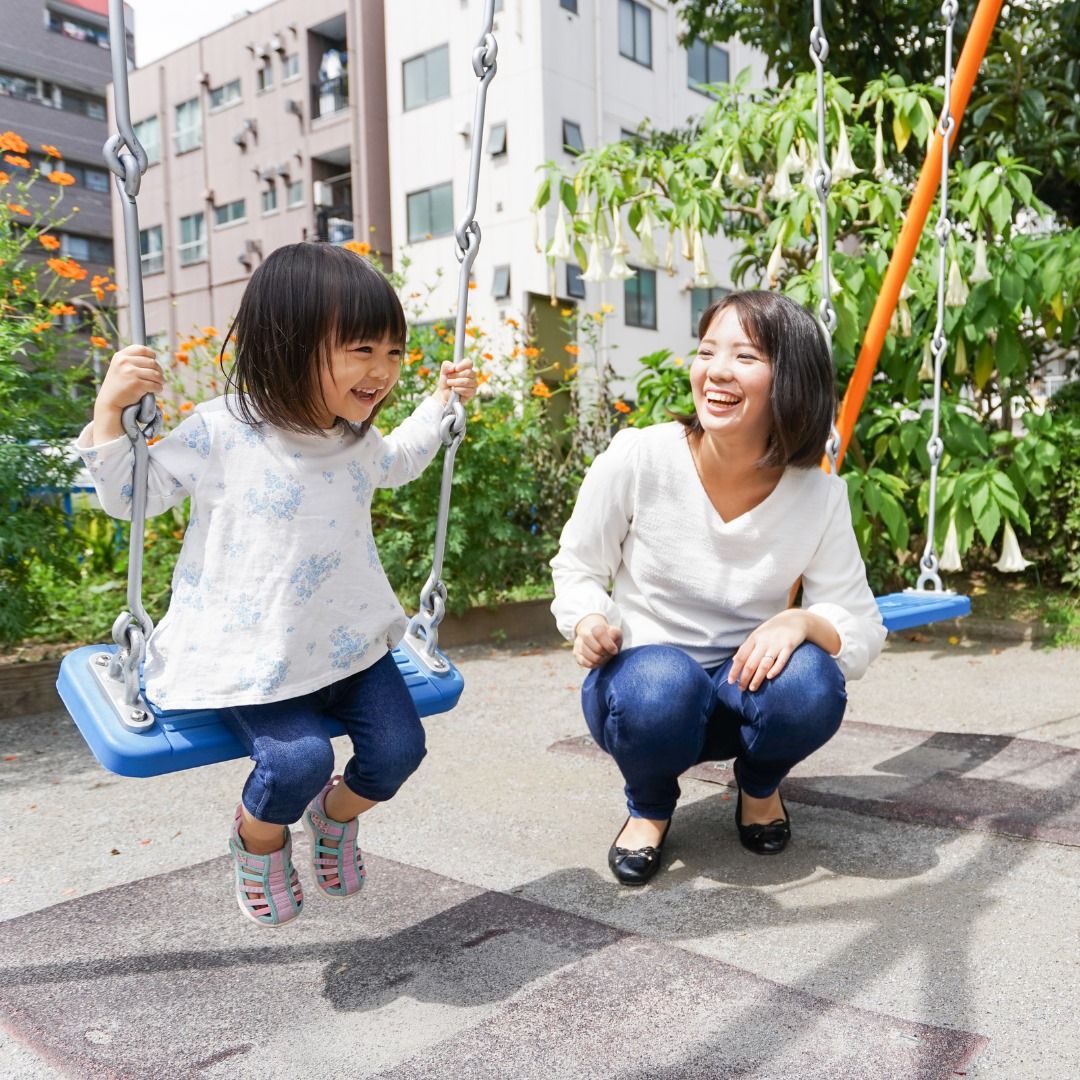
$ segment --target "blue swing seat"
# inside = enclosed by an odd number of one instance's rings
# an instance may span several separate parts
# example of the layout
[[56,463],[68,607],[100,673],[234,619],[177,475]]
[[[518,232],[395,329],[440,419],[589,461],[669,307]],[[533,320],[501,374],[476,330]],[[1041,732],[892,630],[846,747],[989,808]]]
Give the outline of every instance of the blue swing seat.
[[972,611],[970,598],[957,593],[908,590],[875,598],[886,628],[890,633],[936,622],[966,616]]
[[[149,777],[246,756],[247,752],[215,710],[161,711],[151,707],[155,724],[136,732],[124,727],[93,669],[94,657],[116,652],[116,645],[85,646],[65,656],[61,665],[56,689],[98,762],[112,772],[123,776]],[[428,673],[401,646],[392,652],[421,717],[447,711],[455,706],[465,685],[462,676],[451,663],[446,674]],[[328,734],[341,735],[346,730],[340,723],[327,721]]]

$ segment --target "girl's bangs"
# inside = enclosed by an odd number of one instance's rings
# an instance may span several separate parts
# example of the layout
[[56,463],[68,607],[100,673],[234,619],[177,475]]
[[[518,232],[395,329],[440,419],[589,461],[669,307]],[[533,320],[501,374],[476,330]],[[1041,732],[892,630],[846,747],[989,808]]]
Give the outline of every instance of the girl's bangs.
[[358,341],[390,341],[404,344],[407,334],[407,326],[401,305],[389,282],[375,269],[358,256],[350,254],[349,273],[336,280],[336,295],[333,299],[333,309],[336,313],[334,337],[338,346]]

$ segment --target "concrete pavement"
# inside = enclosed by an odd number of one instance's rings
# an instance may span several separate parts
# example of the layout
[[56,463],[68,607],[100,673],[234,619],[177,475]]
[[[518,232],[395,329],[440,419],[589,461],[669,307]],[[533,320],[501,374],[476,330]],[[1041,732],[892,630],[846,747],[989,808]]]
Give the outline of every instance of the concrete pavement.
[[565,648],[465,649],[454,655],[467,679],[458,709],[428,722],[429,757],[398,797],[362,823],[372,873],[364,895],[346,906],[316,896],[295,926],[271,933],[246,924],[237,915],[222,851],[247,763],[235,762],[144,782],[101,772],[63,714],[0,722],[0,801],[5,843],[0,878],[0,991],[0,1076],[401,1077],[951,1077],[1069,1077],[1080,1074],[1080,1032],[1076,1031],[1080,848],[1080,652],[899,639],[850,691],[849,724],[789,782],[794,841],[783,857],[763,860],[740,849],[732,823],[734,803],[722,768],[688,777],[658,879],[643,891],[620,889],[606,870],[605,853],[625,814],[613,763],[580,745],[579,673]]

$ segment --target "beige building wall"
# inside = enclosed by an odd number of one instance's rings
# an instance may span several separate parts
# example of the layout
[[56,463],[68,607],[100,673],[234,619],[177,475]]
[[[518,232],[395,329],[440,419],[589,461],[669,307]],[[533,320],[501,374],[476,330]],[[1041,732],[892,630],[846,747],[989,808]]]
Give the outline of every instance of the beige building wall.
[[[201,326],[213,325],[224,332],[255,266],[277,246],[328,234],[339,240],[354,235],[389,253],[391,248],[382,0],[280,0],[129,74],[133,122],[157,117],[161,158],[145,174],[138,199],[140,230],[161,229],[162,253],[143,258],[147,336],[166,335],[169,343]],[[196,99],[203,138],[196,148],[177,143],[177,105]],[[196,248],[181,252],[181,218],[203,213],[205,258]],[[115,242],[121,305],[128,303],[122,232],[118,228]],[[341,77],[335,80],[333,57],[320,73],[321,60],[331,46],[347,57]],[[217,222],[216,217],[241,199],[245,210],[236,220]],[[238,80],[241,87],[234,101],[231,92],[215,107],[213,93]],[[264,209],[263,192],[276,192],[276,208]],[[259,70],[268,67],[271,82],[259,88]],[[121,222],[119,198],[114,192],[115,220]]]

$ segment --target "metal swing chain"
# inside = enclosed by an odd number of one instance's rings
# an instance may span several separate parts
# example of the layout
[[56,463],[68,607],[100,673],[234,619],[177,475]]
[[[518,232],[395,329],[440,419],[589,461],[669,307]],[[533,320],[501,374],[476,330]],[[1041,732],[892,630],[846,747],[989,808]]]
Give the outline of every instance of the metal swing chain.
[[[458,300],[454,341],[454,365],[463,360],[467,325],[469,287],[472,267],[478,254],[481,237],[480,227],[475,218],[477,204],[487,92],[489,84],[496,74],[498,45],[493,33],[495,0],[486,0],[481,34],[472,54],[472,68],[479,81],[476,89],[466,210],[455,232],[459,265]],[[438,653],[438,627],[444,617],[447,591],[441,577],[446,544],[454,459],[465,433],[465,411],[456,394],[452,392],[440,428],[445,453],[432,569],[420,595],[418,613],[410,620],[407,635],[421,642],[425,661],[436,671],[448,671],[448,666]]]
[[[824,32],[821,0],[814,0],[813,9],[814,24],[810,34],[810,54],[816,69],[817,161],[812,179],[819,206],[818,237],[822,284],[822,294],[818,310],[819,323],[824,334],[831,364],[833,360],[832,338],[837,324],[836,312],[831,300],[832,293],[828,213],[828,196],[831,189],[832,175],[827,159],[826,128],[826,109],[824,66],[829,53],[829,44]],[[840,436],[834,422],[826,446],[826,451],[832,472],[836,474],[840,443]]]
[[916,584],[916,590],[923,590],[930,583],[937,592],[945,591],[940,577],[935,538],[938,471],[944,449],[940,429],[943,364],[948,345],[944,329],[947,269],[947,245],[953,227],[948,215],[948,182],[950,158],[950,141],[955,125],[951,110],[953,26],[958,10],[957,0],[946,0],[941,7],[945,33],[944,100],[938,130],[942,138],[940,197],[940,216],[935,229],[938,245],[938,272],[936,322],[931,342],[934,359],[932,421],[931,435],[926,445],[930,462],[927,539],[920,563],[922,569]]
[[[109,666],[109,676],[124,682],[124,703],[130,710],[125,722],[132,726],[147,725],[151,720],[140,705],[140,675],[147,642],[154,626],[142,602],[142,578],[149,464],[148,442],[160,431],[161,419],[153,393],[145,394],[138,404],[126,407],[122,413],[122,427],[133,445],[134,457],[131,496],[131,522],[127,598],[128,610],[121,612],[113,624],[112,636],[119,648]],[[103,159],[115,176],[123,212],[132,344],[146,345],[146,335],[137,198],[149,158],[133,131],[129,97],[124,0],[109,0],[109,25],[114,105],[118,134],[112,135],[103,146]]]

